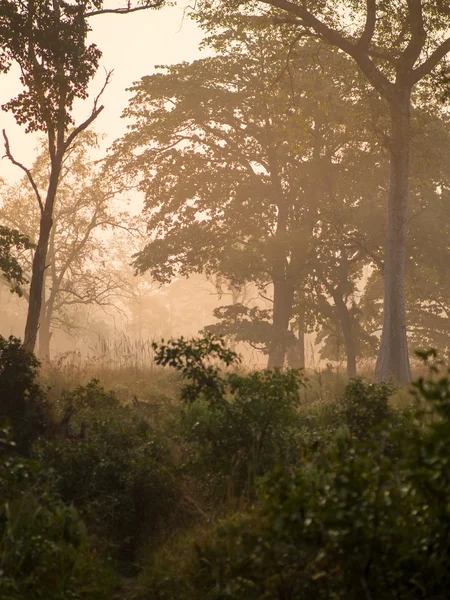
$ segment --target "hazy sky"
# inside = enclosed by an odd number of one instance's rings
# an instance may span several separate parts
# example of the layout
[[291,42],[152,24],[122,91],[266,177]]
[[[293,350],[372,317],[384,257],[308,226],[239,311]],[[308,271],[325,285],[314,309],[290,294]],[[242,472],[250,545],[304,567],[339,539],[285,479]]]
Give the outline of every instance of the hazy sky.
[[[92,98],[101,89],[105,75],[104,69],[114,71],[113,77],[102,98],[105,108],[92,127],[98,132],[108,134],[105,148],[117,137],[123,133],[126,124],[119,118],[130,95],[124,90],[141,77],[153,73],[155,65],[173,64],[184,61],[191,61],[200,56],[198,45],[201,39],[201,32],[191,20],[183,17],[183,6],[188,4],[187,0],[174,7],[164,8],[158,11],[147,10],[126,16],[107,15],[91,18],[92,31],[91,40],[96,43],[103,52],[99,70],[90,87]],[[33,135],[26,135],[23,128],[17,126],[11,114],[0,111],[0,130],[6,129],[10,140],[12,152],[17,160],[31,167],[36,153],[37,137]],[[17,70],[12,70],[8,75],[0,75],[0,105],[6,102],[21,89]],[[0,177],[12,182],[19,180],[24,173],[4,158],[0,162]],[[76,104],[75,114],[78,123],[90,114],[93,100],[87,100]],[[109,0],[104,5],[120,5],[117,1]],[[1,143],[1,157],[5,153]]]

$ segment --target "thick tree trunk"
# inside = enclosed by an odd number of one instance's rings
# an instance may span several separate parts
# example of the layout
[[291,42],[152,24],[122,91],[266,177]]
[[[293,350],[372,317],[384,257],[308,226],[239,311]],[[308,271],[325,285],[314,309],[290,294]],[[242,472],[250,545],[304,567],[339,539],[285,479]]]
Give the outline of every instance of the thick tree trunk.
[[289,324],[292,314],[294,295],[294,287],[284,280],[274,280],[274,287],[273,322],[273,334],[269,349],[268,365],[268,369],[278,368],[282,369],[284,366],[287,346],[286,339],[289,332]]
[[395,101],[391,101],[391,162],[390,185],[388,205],[387,236],[384,263],[384,308],[383,327],[379,353],[376,366],[375,376],[378,381],[393,381],[404,384],[411,382],[411,373],[408,353],[406,329],[405,298],[405,268],[407,221],[407,203],[409,168],[410,124],[410,91],[404,92]]
[[27,318],[24,337],[24,348],[30,352],[34,352],[38,332],[41,309],[44,284],[44,276],[50,235],[53,223],[53,211],[62,161],[62,155],[53,161],[46,201],[44,209],[41,215],[39,237],[33,261],[32,270]]
[[346,354],[347,368],[347,375],[351,378],[357,377],[356,350],[356,344],[351,316],[347,305],[343,299],[338,296],[334,296],[333,299],[335,303],[339,318],[341,329],[343,335]]

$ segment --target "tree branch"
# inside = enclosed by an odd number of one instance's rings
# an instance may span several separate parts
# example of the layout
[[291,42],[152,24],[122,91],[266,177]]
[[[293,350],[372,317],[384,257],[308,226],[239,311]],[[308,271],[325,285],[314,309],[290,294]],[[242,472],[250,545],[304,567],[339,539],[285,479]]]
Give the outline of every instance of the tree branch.
[[421,53],[425,43],[427,35],[424,26],[422,6],[422,0],[407,0],[408,8],[408,15],[409,27],[411,34],[410,40],[400,59],[400,62],[403,68],[409,71],[414,65]]
[[3,134],[5,146],[6,156],[15,166],[17,166],[25,172],[30,183],[34,191],[40,208],[41,214],[44,212],[44,207],[41,196],[38,189],[33,177],[31,171],[21,163],[15,160],[11,153],[9,141],[5,129],[3,129]]
[[[370,58],[368,50],[359,44],[359,42],[355,43],[346,38],[338,31],[330,27],[325,23],[316,17],[307,9],[288,0],[260,0],[264,3],[287,12],[296,16],[307,27],[313,30],[327,43],[339,48],[354,59],[369,81],[382,96],[389,99],[394,92],[393,85],[389,80],[375,65]],[[369,13],[369,23],[366,36],[370,34],[370,10]]]
[[368,50],[371,41],[373,37],[375,31],[376,21],[376,0],[366,0],[367,9],[366,14],[366,20],[364,30],[358,42],[359,46],[366,51]]
[[100,15],[107,14],[121,15],[130,14],[139,11],[150,9],[155,9],[160,7],[164,4],[165,0],[156,0],[153,2],[149,2],[147,1],[141,6],[132,7],[130,0],[129,0],[126,7],[121,8],[103,9],[98,10],[89,12],[84,15],[87,18]]
[[423,62],[422,64],[412,71],[412,84],[419,82],[422,78],[429,74],[438,64],[450,51],[450,36],[430,55],[428,59]]
[[87,119],[72,131],[72,132],[67,139],[65,143],[65,149],[67,150],[76,137],[90,125],[98,116],[103,110],[105,106],[101,105],[97,110],[93,111],[89,118]]
[[88,119],[87,119],[77,127],[76,127],[68,137],[64,145],[64,152],[67,152],[70,146],[77,136],[89,126],[99,115],[103,111],[104,107],[103,105],[98,108],[98,102],[105,90],[110,81],[111,76],[114,71],[110,71],[106,73],[106,77],[105,82],[96,98],[95,98],[93,107],[92,112]]

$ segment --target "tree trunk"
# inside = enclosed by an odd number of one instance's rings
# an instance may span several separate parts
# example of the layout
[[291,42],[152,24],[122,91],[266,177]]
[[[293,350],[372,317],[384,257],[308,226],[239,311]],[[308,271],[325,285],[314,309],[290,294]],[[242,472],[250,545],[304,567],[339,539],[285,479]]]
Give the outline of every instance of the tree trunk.
[[41,361],[46,362],[50,361],[50,343],[52,335],[50,328],[51,323],[49,318],[45,317],[40,319],[38,340],[39,344],[38,351],[38,356]]
[[50,357],[50,318],[48,318],[48,309],[46,301],[46,270],[44,270],[42,297],[39,322],[38,339],[38,356],[41,361],[49,361]]
[[45,206],[41,215],[39,237],[33,261],[32,270],[27,318],[25,329],[24,342],[24,348],[31,353],[34,352],[38,332],[42,301],[44,282],[44,277],[50,234],[53,223],[53,211],[62,161],[62,156],[57,156],[53,162]]
[[[303,330],[299,329],[296,336],[296,340],[293,345],[288,347],[286,354],[287,362],[288,366],[293,369],[305,369],[305,336]],[[291,332],[295,335],[293,328]]]
[[[305,327],[305,314],[304,307],[301,307],[297,319],[296,326],[292,326],[292,331],[296,336],[296,342],[294,346],[287,349],[287,362],[289,367],[295,369],[304,369],[306,365],[305,352],[305,335],[304,331]],[[295,332],[295,328],[297,328],[297,332]]]
[[287,347],[286,343],[286,339],[289,332],[289,323],[292,313],[294,297],[294,287],[284,280],[274,280],[274,294],[272,334],[272,338],[269,349],[268,365],[268,369],[278,368],[282,369],[284,365]]
[[407,217],[407,204],[409,165],[410,127],[410,90],[398,94],[397,101],[391,101],[391,162],[390,185],[388,205],[387,236],[384,263],[384,306],[383,327],[379,352],[375,372],[375,376],[378,381],[393,381],[407,385],[412,380],[408,353],[406,329],[405,298],[405,272]]
[[336,295],[333,298],[338,314],[345,345],[347,368],[347,375],[351,378],[355,378],[357,375],[356,352],[356,346],[351,316],[346,302],[340,297]]

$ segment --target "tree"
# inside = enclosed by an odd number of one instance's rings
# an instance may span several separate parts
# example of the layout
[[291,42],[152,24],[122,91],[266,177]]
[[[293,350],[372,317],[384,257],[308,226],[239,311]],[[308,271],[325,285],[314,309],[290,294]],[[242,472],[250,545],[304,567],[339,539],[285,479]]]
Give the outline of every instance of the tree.
[[[50,341],[53,329],[58,328],[69,332],[74,329],[73,308],[84,305],[94,305],[104,307],[114,305],[116,298],[127,291],[120,275],[116,274],[112,258],[108,256],[107,243],[102,232],[120,227],[124,229],[130,226],[130,219],[112,208],[111,204],[117,193],[100,174],[98,168],[89,157],[89,152],[97,142],[97,136],[89,132],[84,132],[74,142],[69,152],[65,155],[59,181],[48,248],[38,334],[38,353],[41,359],[49,360],[50,354]],[[0,213],[5,222],[25,233],[33,240],[39,236],[39,209],[34,201],[32,188],[26,178],[22,183],[4,190],[2,207]],[[47,174],[50,168],[49,159],[44,146],[31,172],[37,186],[45,185]],[[32,262],[23,266],[31,273]],[[24,296],[29,302],[29,293],[24,289]]]
[[[215,57],[170,67],[163,73],[144,78],[132,88],[134,95],[125,114],[133,120],[130,130],[115,146],[112,161],[119,166],[120,176],[137,177],[140,189],[145,193],[148,227],[153,233],[147,248],[138,254],[135,264],[140,272],[149,270],[159,282],[200,271],[222,275],[233,283],[254,282],[263,290],[270,287],[273,297],[268,366],[283,367],[287,345],[293,336],[289,328],[297,289],[301,290],[313,250],[325,229],[320,222],[333,212],[329,203],[336,204],[335,193],[341,198],[344,211],[358,210],[361,194],[352,199],[354,189],[348,182],[353,171],[367,181],[366,161],[374,160],[365,130],[365,113],[358,104],[359,95],[350,96],[358,75],[349,60],[335,52],[323,51],[314,43],[297,48],[287,67],[283,55],[290,40],[282,33],[256,28],[254,19],[230,18],[225,22],[218,21],[208,43],[217,53]],[[322,176],[328,170],[337,190],[331,193],[328,179]],[[262,325],[254,335],[267,334],[268,328]],[[249,321],[246,317],[238,322],[247,327]],[[333,92],[330,81],[334,81],[337,92]],[[225,24],[232,29],[223,33]],[[249,317],[254,321],[260,314]]]
[[[412,90],[421,82],[426,83],[450,51],[450,38],[447,33],[450,17],[448,3],[441,0],[430,2],[423,0],[331,0],[320,2],[305,0],[297,3],[289,0],[261,0],[261,2],[278,10],[276,16],[284,23],[289,22],[298,33],[299,39],[311,36],[337,48],[353,59],[366,79],[387,103],[390,111],[390,133],[386,140],[390,155],[390,173],[384,265],[383,329],[375,376],[380,380],[392,379],[407,384],[411,379],[406,333],[405,294],[405,271],[407,224],[407,208],[411,129]],[[224,1],[220,5],[236,10],[236,2]]]
[[[410,208],[406,260],[406,305],[408,342],[411,349],[429,347],[437,348],[441,354],[448,354],[450,347],[450,297],[447,282],[450,265],[450,249],[447,242],[450,236],[450,218],[448,157],[450,153],[450,123],[447,115],[436,115],[425,109],[415,111],[414,139],[420,134],[420,145],[413,140],[411,149]],[[362,321],[367,334],[372,335],[382,328],[382,271],[378,269],[372,273],[362,300]]]
[[90,29],[88,18],[106,13],[121,14],[162,6],[163,0],[152,2],[142,1],[135,4],[129,0],[124,8],[103,8],[103,0],[76,0],[69,2],[62,0],[27,0],[23,2],[12,0],[1,0],[0,23],[0,72],[7,72],[13,63],[20,67],[23,91],[2,107],[12,112],[18,124],[25,125],[27,133],[39,131],[46,133],[51,165],[44,194],[40,191],[33,178],[31,171],[14,158],[7,135],[3,130],[6,154],[11,161],[25,172],[33,188],[40,211],[40,228],[33,261],[28,312],[23,345],[30,353],[34,350],[38,330],[48,249],[53,221],[54,206],[64,158],[78,136],[96,119],[103,109],[98,103],[103,89],[95,100],[89,118],[74,127],[72,112],[74,100],[87,98],[87,87],[98,67],[101,51],[93,44],[87,45],[87,35]]

